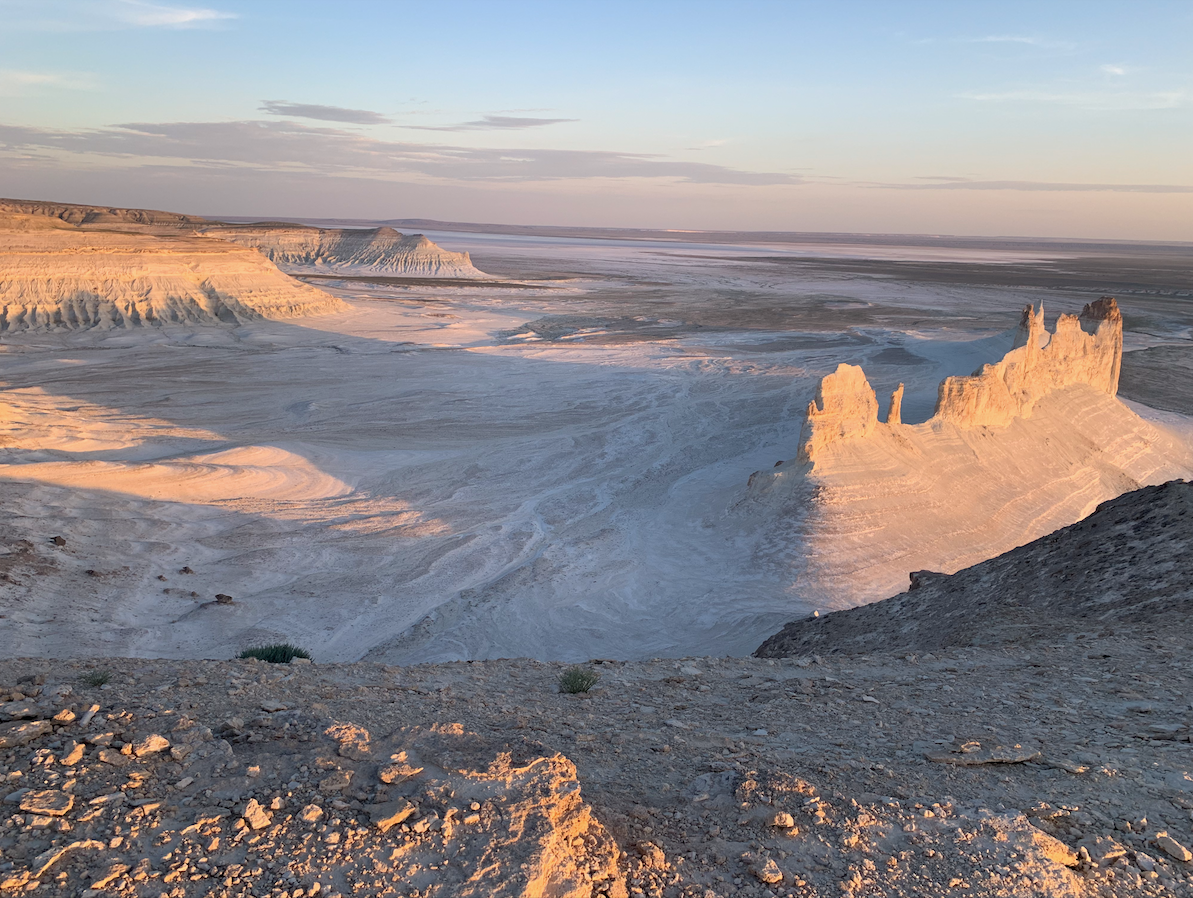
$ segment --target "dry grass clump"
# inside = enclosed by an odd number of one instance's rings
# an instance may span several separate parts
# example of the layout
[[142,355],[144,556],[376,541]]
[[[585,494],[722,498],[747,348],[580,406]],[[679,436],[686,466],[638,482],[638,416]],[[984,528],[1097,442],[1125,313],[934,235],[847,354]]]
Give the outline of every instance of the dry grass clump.
[[248,648],[242,651],[238,657],[242,659],[255,658],[270,663],[288,663],[295,658],[308,659],[312,658],[307,650],[288,643],[279,643]]
[[561,674],[558,680],[560,692],[569,694],[584,693],[588,692],[600,679],[600,674],[593,669],[580,666],[574,666],[569,668]]

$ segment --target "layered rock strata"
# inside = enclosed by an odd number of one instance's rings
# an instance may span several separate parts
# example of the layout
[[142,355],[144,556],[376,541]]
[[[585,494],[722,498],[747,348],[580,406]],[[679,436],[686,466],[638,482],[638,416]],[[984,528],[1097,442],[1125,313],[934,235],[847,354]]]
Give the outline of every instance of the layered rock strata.
[[1088,304],[1080,316],[1061,315],[1055,333],[1046,332],[1042,310],[1025,309],[1020,327],[1006,356],[967,377],[949,377],[939,386],[935,414],[923,424],[901,422],[902,388],[895,390],[886,421],[880,421],[878,399],[860,367],[841,365],[821,381],[816,400],[809,405],[796,462],[751,477],[751,495],[761,505],[777,509],[767,564],[780,555],[792,576],[792,599],[819,610],[849,607],[893,595],[905,587],[908,571],[927,569],[953,573],[1085,517],[1101,502],[1141,486],[1193,475],[1193,449],[1179,436],[1141,418],[1115,398],[1121,362],[1122,317],[1113,298]]
[[[1014,346],[1000,361],[982,367],[971,376],[949,377],[940,384],[935,411],[927,425],[946,422],[963,427],[1004,426],[1016,418],[1029,416],[1042,398],[1052,392],[1076,384],[1085,384],[1112,397],[1117,393],[1122,351],[1122,317],[1115,299],[1106,297],[1085,305],[1080,316],[1060,315],[1053,335],[1046,332],[1043,305],[1036,311],[1029,305],[1023,311]],[[813,462],[833,443],[871,435],[878,424],[878,401],[861,368],[844,363],[823,379],[816,398],[809,406],[800,451],[800,460]],[[903,391],[902,383],[893,393],[886,423],[892,426],[901,425],[900,409]]]
[[476,279],[486,276],[474,267],[467,252],[460,253],[444,250],[421,234],[405,235],[389,227],[370,229],[324,229],[283,224],[265,224],[244,226],[224,225],[202,229],[205,235],[257,249],[276,264],[292,269],[314,269],[401,276],[442,277]]
[[82,231],[64,223],[46,227],[31,227],[29,218],[12,217],[0,222],[0,332],[34,329],[71,329],[180,323],[235,323],[267,318],[285,318],[339,311],[345,304],[326,293],[283,274],[272,262],[253,250],[195,237],[166,237],[105,231]]

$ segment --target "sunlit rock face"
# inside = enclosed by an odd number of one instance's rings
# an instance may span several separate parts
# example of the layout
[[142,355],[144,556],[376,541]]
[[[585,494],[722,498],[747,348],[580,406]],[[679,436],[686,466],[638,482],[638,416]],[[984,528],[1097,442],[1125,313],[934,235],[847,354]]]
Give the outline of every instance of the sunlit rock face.
[[793,598],[827,608],[849,607],[902,592],[912,570],[955,572],[1086,517],[1099,503],[1141,486],[1193,475],[1193,451],[1180,437],[1142,418],[1116,399],[1122,348],[1122,317],[1113,298],[1088,304],[1080,316],[1060,316],[1054,334],[1045,330],[1042,310],[1026,309],[1019,331],[1004,358],[967,377],[948,377],[940,386],[934,416],[920,425],[900,423],[901,388],[894,392],[886,422],[878,419],[879,403],[861,368],[844,364],[824,378],[803,427],[797,462],[751,477],[751,495],[773,508],[784,508],[775,539],[801,546],[789,555]]
[[464,278],[484,278],[484,273],[473,267],[468,252],[458,253],[444,250],[421,234],[405,235],[389,227],[370,229],[326,229],[280,224],[243,226],[220,226],[203,229],[206,235],[257,249],[278,265],[290,268],[307,268],[365,272],[385,275]]
[[326,293],[288,277],[260,253],[235,245],[182,235],[167,237],[111,231],[81,230],[55,217],[0,215],[0,332],[36,329],[72,329],[181,323],[235,323],[266,318],[287,318],[342,310],[344,303]]

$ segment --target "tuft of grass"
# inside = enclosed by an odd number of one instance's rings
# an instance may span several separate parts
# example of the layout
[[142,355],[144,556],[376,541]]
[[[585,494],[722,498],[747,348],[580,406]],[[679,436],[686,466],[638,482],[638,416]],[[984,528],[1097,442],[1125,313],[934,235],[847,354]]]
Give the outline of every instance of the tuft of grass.
[[242,659],[255,658],[270,663],[288,663],[295,658],[311,659],[309,651],[288,643],[278,643],[248,648],[241,652],[238,657]]
[[599,681],[600,675],[596,670],[579,666],[574,666],[569,668],[561,674],[558,680],[560,692],[569,694],[586,693]]
[[112,672],[107,670],[94,670],[81,677],[81,682],[86,685],[95,688],[102,686],[110,682],[112,676]]

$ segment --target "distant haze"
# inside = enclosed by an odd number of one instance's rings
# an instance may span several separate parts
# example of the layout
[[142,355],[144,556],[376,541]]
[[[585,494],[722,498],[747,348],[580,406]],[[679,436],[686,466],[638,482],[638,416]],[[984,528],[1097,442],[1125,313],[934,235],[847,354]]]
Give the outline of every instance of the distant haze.
[[196,214],[384,219],[404,218],[615,227],[1012,235],[1193,241],[1193,5],[1186,2],[1083,3],[620,3],[257,3],[228,0],[0,0],[0,195],[168,209]]

